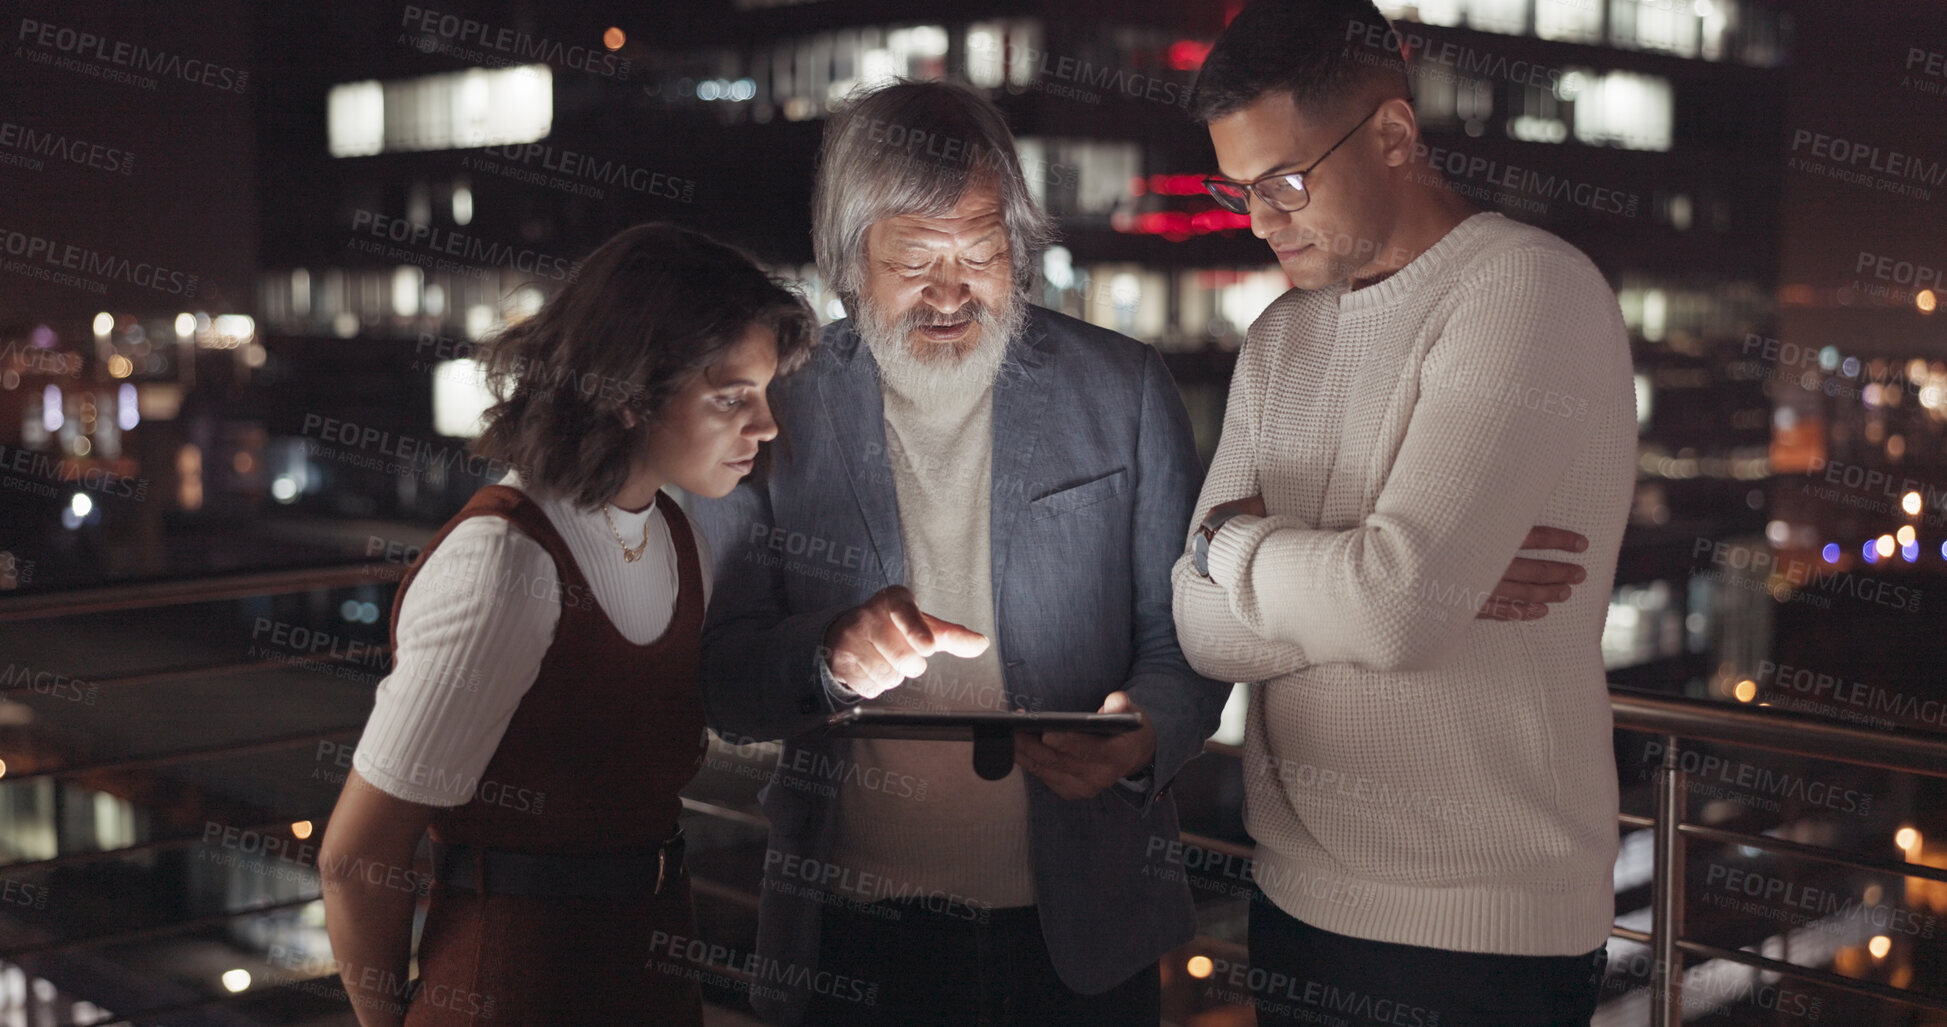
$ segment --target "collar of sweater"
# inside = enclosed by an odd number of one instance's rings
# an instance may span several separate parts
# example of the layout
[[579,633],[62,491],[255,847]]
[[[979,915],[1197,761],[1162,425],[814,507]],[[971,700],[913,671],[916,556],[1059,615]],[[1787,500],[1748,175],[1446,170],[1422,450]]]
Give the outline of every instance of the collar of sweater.
[[1483,233],[1505,219],[1497,212],[1485,211],[1473,215],[1456,225],[1437,241],[1394,274],[1373,285],[1355,290],[1342,281],[1327,288],[1336,297],[1342,313],[1378,309],[1391,306],[1413,295],[1429,277],[1437,273],[1468,248]]

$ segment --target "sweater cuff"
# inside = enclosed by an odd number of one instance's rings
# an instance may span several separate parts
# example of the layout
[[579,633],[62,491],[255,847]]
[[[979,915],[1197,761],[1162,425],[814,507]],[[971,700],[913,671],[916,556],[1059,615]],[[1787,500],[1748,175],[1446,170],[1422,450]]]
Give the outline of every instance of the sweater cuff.
[[1209,542],[1206,565],[1210,579],[1228,592],[1248,560],[1258,541],[1258,534],[1250,529],[1267,519],[1256,515],[1243,514],[1231,518],[1223,523]]

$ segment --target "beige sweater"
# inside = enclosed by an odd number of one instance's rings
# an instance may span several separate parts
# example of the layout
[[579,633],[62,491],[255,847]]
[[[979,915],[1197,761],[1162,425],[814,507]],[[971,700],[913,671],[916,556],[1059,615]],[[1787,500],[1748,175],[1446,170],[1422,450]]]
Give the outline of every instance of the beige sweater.
[[[1308,924],[1351,936],[1460,951],[1539,955],[1581,954],[1605,943],[1613,913],[1612,871],[1618,828],[1610,713],[1599,645],[1634,478],[1635,426],[1630,352],[1615,296],[1581,252],[1549,234],[1490,213],[1471,217],[1398,273],[1369,288],[1287,292],[1252,325],[1233,378],[1220,444],[1196,510],[1261,492],[1270,516],[1232,519],[1212,544],[1207,581],[1183,558],[1174,569],[1175,610],[1183,652],[1202,674],[1254,683],[1245,747],[1246,823],[1259,845],[1255,877],[1278,906]],[[1533,524],[1570,528],[1591,539],[1588,552],[1564,558],[1586,566],[1589,578],[1542,620],[1518,624],[1474,619]]]
[[[972,743],[857,738],[849,744],[860,774],[847,774],[838,796],[834,862],[877,877],[888,894],[920,893],[948,899],[948,909],[1027,906],[1035,903],[1025,784],[1018,766],[1002,781],[983,781],[972,770]],[[915,402],[888,385],[883,391],[888,460],[894,482],[908,585],[922,610],[986,634],[992,643],[982,655],[968,660],[942,653],[929,659],[927,673],[883,695],[876,703],[900,708],[1007,710],[993,612],[990,531],[993,390],[985,389]]]

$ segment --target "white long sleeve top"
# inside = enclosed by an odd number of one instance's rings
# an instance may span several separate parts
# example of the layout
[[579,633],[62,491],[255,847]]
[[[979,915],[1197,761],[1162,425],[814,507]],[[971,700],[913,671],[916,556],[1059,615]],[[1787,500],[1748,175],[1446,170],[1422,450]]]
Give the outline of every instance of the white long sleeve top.
[[[373,710],[353,756],[353,767],[372,784],[395,797],[433,806],[464,805],[480,788],[483,774],[522,698],[534,681],[558,624],[563,591],[552,559],[540,544],[503,517],[481,516],[462,521],[425,559],[407,592],[396,627],[393,669],[378,687]],[[616,529],[612,532],[600,508],[583,512],[559,497],[530,493],[569,547],[600,609],[632,644],[652,643],[670,624],[678,596],[678,566],[667,523],[654,503],[638,513],[608,507]],[[648,523],[648,546],[638,563],[624,562],[615,532],[634,547]],[[706,601],[710,590],[710,563],[700,531],[696,537]],[[500,484],[522,489],[518,476],[509,474]]]

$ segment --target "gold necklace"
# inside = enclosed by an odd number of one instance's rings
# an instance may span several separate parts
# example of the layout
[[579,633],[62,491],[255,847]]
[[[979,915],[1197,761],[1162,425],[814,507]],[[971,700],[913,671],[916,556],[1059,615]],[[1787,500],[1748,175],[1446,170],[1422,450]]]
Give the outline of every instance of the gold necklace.
[[638,563],[649,545],[649,520],[645,517],[643,528],[643,535],[641,543],[632,549],[628,545],[622,538],[614,523],[607,504],[603,504],[604,517],[613,536],[622,550],[625,563]]

